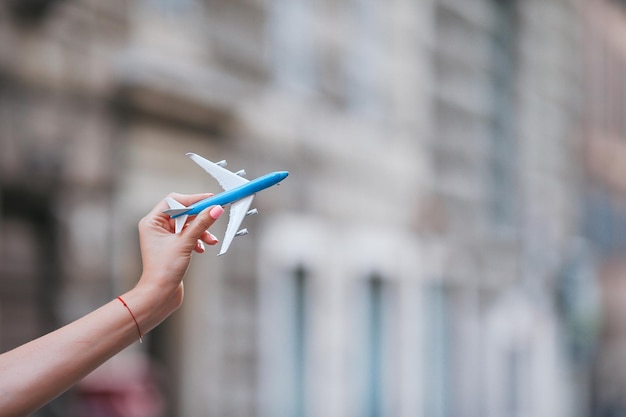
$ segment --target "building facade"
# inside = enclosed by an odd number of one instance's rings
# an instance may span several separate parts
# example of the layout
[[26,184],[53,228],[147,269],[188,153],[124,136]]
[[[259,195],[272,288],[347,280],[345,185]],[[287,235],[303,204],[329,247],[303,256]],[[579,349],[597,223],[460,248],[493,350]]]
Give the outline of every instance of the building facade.
[[626,61],[626,45],[624,39],[626,24],[624,1],[590,2],[584,9],[587,50],[586,80],[587,97],[585,109],[584,125],[587,184],[585,198],[585,232],[592,245],[599,271],[604,320],[598,357],[594,371],[594,410],[597,416],[621,413],[626,407],[623,394],[625,369],[620,358],[625,336],[623,325],[624,314],[622,310],[624,265],[624,189],[621,162],[626,155],[623,144],[626,137],[626,126],[623,118],[626,100],[626,88],[622,74]]
[[[136,222],[168,192],[190,193],[216,191],[216,184],[183,155],[190,150],[213,160],[227,159],[232,169],[244,168],[252,176],[283,168],[291,172],[285,183],[256,197],[260,215],[245,221],[251,235],[236,240],[225,257],[195,256],[187,279],[184,307],[149,336],[146,346],[134,346],[130,351],[149,358],[160,374],[165,405],[159,414],[182,416],[561,416],[587,415],[593,403],[590,375],[593,328],[582,337],[583,359],[572,353],[572,309],[584,303],[594,307],[595,270],[585,250],[589,243],[582,227],[587,186],[582,115],[586,94],[583,69],[584,9],[576,0],[396,0],[392,2],[311,0],[145,0],[101,3],[65,0],[47,4],[13,2],[1,9],[2,137],[0,141],[0,241],[2,252],[0,291],[0,341],[4,350],[77,317],[133,285],[141,271]],[[563,296],[569,278],[591,295]],[[57,407],[71,407],[87,389],[63,397]],[[226,225],[219,222],[214,233],[219,237]],[[593,307],[581,320],[595,319]],[[40,415],[55,415],[51,406]]]

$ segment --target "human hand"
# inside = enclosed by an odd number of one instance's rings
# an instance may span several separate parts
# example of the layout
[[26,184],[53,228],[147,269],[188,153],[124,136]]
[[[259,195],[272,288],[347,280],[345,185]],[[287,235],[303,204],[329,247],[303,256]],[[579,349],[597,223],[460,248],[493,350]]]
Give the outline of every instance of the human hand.
[[[200,253],[204,252],[204,244],[214,245],[219,241],[211,234],[207,230],[225,210],[220,206],[215,206],[205,210],[187,222],[181,233],[175,235],[175,221],[162,212],[169,207],[164,198],[154,209],[139,222],[140,247],[143,265],[143,273],[137,287],[157,291],[157,295],[165,298],[161,300],[171,302],[174,310],[182,304],[183,288],[182,280],[188,268],[193,251]],[[168,196],[187,206],[212,195],[208,194],[184,195],[172,193]]]

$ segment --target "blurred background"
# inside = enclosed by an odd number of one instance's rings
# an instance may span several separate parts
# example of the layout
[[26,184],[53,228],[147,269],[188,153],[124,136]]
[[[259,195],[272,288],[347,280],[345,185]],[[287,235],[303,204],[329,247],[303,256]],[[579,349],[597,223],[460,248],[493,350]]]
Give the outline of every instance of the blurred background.
[[[626,2],[618,0],[6,0],[0,6],[0,350],[8,350],[91,311],[134,285],[141,272],[136,222],[169,192],[217,192],[218,184],[184,155],[192,151],[214,161],[228,159],[230,170],[246,169],[251,178],[275,170],[290,170],[290,178],[254,199],[261,214],[244,221],[251,234],[235,241],[226,256],[216,258],[217,248],[194,258],[186,282],[186,304],[140,344],[133,345],[41,411],[36,416],[179,417],[492,417],[625,416],[626,408]],[[226,221],[221,219],[213,230],[221,238]]]

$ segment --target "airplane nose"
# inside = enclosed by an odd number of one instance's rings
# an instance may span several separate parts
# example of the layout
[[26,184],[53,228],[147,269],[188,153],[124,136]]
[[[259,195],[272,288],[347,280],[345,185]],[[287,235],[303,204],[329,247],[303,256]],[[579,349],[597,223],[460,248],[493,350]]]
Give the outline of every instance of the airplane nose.
[[282,180],[288,176],[289,174],[289,172],[287,171],[280,171],[279,174],[281,180]]

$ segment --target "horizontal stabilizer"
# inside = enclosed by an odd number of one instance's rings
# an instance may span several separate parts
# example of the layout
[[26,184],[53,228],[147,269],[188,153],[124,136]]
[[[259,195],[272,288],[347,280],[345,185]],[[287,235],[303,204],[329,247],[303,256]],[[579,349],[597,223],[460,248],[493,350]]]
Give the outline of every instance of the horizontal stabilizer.
[[175,233],[180,233],[184,226],[188,216],[184,214],[190,210],[187,207],[172,198],[168,197],[166,201],[170,209],[164,211],[164,213],[170,215],[170,217],[179,216],[175,218]]
[[166,214],[170,216],[177,216],[185,213],[189,211],[189,209],[187,208],[183,208],[181,209],[168,209],[163,211],[164,214]]

